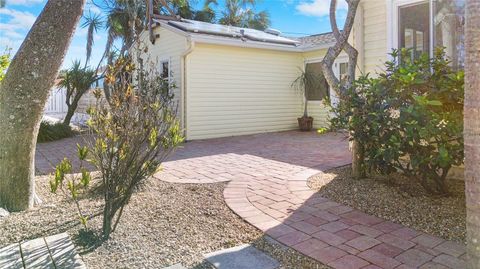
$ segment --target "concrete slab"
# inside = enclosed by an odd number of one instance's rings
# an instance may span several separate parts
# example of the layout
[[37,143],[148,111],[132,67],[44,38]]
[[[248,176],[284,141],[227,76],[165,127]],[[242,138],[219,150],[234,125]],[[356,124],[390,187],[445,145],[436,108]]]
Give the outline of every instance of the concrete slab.
[[55,264],[56,268],[86,269],[86,267],[83,262],[81,258],[76,252],[74,246],[67,233],[61,233],[53,236],[45,237],[45,240],[50,252],[52,258]]
[[0,269],[6,268],[19,269],[37,269],[35,268],[50,269],[64,268],[73,269],[87,269],[81,258],[76,252],[73,244],[69,236],[65,233],[59,234],[47,237],[41,237],[36,239],[10,245],[0,249]]
[[276,260],[250,245],[246,244],[243,245],[206,254],[204,256],[208,262],[218,269],[273,269],[278,268],[280,264]]
[[24,269],[20,250],[20,246],[17,242],[16,244],[12,244],[7,246],[0,249],[0,268],[20,269]]
[[21,243],[20,247],[22,252],[24,263],[26,269],[32,268],[36,268],[55,269],[50,253],[43,237]]

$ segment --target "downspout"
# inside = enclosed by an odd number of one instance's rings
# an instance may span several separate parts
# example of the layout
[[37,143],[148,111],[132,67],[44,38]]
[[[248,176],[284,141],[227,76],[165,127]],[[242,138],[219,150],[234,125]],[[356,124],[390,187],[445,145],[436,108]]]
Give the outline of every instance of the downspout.
[[187,140],[188,138],[187,133],[188,131],[186,127],[187,127],[187,111],[186,107],[187,103],[186,93],[187,89],[187,56],[194,50],[195,46],[195,42],[191,40],[191,37],[187,37],[187,42],[189,43],[189,47],[181,54],[181,66],[182,70],[181,81],[181,100],[182,106],[181,110],[182,114],[182,121],[184,136]]

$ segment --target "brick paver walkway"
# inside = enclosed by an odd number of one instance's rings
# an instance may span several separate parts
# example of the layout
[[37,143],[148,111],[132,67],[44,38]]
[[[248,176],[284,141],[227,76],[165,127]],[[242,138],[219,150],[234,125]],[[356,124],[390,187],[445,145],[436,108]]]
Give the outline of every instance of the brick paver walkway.
[[[238,215],[273,238],[296,250],[334,268],[465,268],[465,246],[454,242],[443,240],[367,214],[329,200],[320,196],[306,186],[307,178],[328,169],[350,163],[347,141],[343,135],[337,134],[317,135],[313,133],[282,132],[280,133],[255,135],[190,142],[176,152],[170,161],[163,163],[165,170],[155,176],[162,180],[179,183],[211,183],[223,181],[229,181],[224,193],[226,204]],[[65,148],[54,150],[68,152]]]

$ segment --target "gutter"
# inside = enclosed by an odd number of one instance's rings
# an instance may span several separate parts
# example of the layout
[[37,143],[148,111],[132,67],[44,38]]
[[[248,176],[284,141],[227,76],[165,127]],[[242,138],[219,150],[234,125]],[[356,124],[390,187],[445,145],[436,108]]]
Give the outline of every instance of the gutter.
[[222,38],[222,39],[215,37],[206,36],[190,34],[193,41],[200,43],[219,45],[236,46],[234,47],[253,48],[264,49],[284,51],[297,52],[302,52],[302,49],[297,47],[279,44],[268,43],[257,41],[243,41],[239,39],[237,40],[234,39],[230,40],[227,38]]
[[184,132],[184,136],[187,140],[187,111],[186,107],[187,103],[186,93],[187,89],[187,56],[191,53],[192,53],[195,47],[195,41],[192,40],[191,37],[187,37],[187,41],[189,44],[188,48],[181,54],[181,100],[182,106],[181,110],[182,116],[182,123]]

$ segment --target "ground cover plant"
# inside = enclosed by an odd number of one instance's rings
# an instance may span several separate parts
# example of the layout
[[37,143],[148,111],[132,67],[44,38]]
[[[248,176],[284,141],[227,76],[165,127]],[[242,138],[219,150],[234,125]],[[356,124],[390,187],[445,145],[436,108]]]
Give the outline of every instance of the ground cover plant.
[[463,71],[454,70],[442,50],[437,50],[433,59],[425,55],[411,61],[408,50],[393,51],[392,60],[385,63],[385,72],[375,77],[367,75],[360,77],[342,99],[340,106],[333,110],[340,116],[331,120],[334,127],[345,127],[352,133],[353,138],[363,145],[365,158],[364,169],[372,173],[390,174],[400,170],[411,178],[418,180],[425,189],[434,194],[447,194],[446,177],[452,167],[463,163]]
[[37,138],[37,143],[41,143],[58,140],[65,138],[74,136],[76,133],[70,126],[59,122],[60,123],[51,123],[46,121],[42,121],[40,124],[39,131]]

